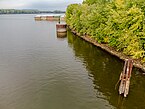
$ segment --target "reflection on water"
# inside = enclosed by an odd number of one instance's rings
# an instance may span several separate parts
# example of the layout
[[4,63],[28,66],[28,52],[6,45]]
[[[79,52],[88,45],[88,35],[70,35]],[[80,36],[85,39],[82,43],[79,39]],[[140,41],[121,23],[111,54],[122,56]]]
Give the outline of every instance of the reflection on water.
[[117,82],[119,78],[120,72],[122,71],[123,67],[123,62],[119,60],[115,57],[113,57],[110,55],[89,43],[74,35],[70,32],[68,32],[68,42],[70,47],[72,48],[77,59],[81,60],[88,71],[88,74],[92,80],[94,85],[94,89],[96,90],[96,97],[108,100],[111,105],[117,108],[122,109],[143,109],[145,106],[144,101],[145,93],[144,95],[145,89],[144,85],[145,83],[145,77],[144,77],[140,74],[138,70],[134,69],[132,76],[130,88],[130,92],[128,98],[123,98],[123,97],[118,95],[118,91],[116,90],[115,89],[115,85]]
[[0,109],[117,109],[115,108],[124,109],[142,109],[145,107],[144,103],[145,93],[144,95],[145,89],[144,85],[145,83],[145,77],[141,75],[138,70],[134,69],[132,77],[131,82],[130,92],[128,98],[125,99],[118,95],[118,91],[114,88],[116,83],[118,79],[123,66],[123,62],[105,52],[75,36],[68,31],[67,38],[58,38],[56,32],[56,23],[58,22],[40,21],[38,22],[34,20],[34,15],[1,15],[0,18],[0,85]]

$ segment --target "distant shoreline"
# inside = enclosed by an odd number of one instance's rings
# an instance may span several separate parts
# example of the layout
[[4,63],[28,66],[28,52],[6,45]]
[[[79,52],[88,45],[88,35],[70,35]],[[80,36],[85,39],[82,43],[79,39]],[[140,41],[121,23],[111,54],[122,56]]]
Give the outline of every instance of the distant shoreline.
[[46,13],[51,14],[58,14],[65,13],[65,11],[56,10],[54,11],[42,11],[38,10],[26,9],[19,10],[17,9],[0,9],[0,15],[9,14],[44,14],[42,13],[48,14]]
[[14,14],[0,14],[1,15],[16,15],[27,14],[31,14],[29,15],[34,14],[41,14],[39,15],[44,14],[66,14],[64,13],[16,13]]

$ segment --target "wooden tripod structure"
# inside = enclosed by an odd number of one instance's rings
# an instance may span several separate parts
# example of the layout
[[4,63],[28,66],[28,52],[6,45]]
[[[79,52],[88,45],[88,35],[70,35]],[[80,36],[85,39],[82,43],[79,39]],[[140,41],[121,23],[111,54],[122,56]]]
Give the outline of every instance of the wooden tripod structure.
[[121,72],[120,77],[120,83],[119,90],[119,94],[124,94],[124,97],[128,97],[127,96],[129,92],[129,88],[131,75],[132,70],[133,66],[133,60],[129,59],[126,59],[125,62],[123,70],[123,72]]

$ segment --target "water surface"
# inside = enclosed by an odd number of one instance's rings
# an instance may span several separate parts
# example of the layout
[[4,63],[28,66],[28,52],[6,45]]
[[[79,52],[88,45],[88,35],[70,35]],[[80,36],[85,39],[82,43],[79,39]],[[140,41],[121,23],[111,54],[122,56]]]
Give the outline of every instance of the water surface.
[[145,106],[145,100],[144,102],[145,94],[145,88],[144,86],[145,82],[145,78],[138,70],[134,69],[131,81],[130,91],[129,96],[125,99],[118,95],[118,91],[114,87],[118,80],[121,71],[123,67],[123,62],[105,52],[98,48],[84,41],[70,32],[69,31],[66,38],[57,38],[56,34],[56,30],[55,26],[57,22],[41,21],[35,21],[34,18],[35,15],[1,15],[0,18],[0,108],[3,109],[143,109]]

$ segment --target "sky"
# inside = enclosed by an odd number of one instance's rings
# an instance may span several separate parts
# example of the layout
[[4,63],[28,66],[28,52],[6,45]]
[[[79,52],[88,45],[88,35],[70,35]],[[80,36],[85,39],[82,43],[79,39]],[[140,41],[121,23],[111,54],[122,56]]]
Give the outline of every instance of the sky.
[[0,0],[0,9],[31,9],[46,10],[51,10],[49,11],[54,10],[60,10],[64,11],[69,4],[76,3],[82,3],[83,0]]

